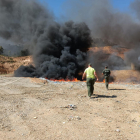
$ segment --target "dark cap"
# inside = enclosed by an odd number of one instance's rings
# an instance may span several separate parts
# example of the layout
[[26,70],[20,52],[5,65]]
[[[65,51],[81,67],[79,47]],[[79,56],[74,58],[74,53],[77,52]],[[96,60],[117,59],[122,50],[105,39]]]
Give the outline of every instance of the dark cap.
[[105,68],[108,68],[108,66],[105,66]]

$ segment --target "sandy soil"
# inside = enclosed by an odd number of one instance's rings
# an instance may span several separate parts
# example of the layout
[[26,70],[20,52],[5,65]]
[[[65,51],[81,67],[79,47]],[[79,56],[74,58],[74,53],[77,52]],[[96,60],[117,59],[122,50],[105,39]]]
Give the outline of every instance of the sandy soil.
[[116,83],[110,84],[109,87],[110,90],[106,91],[104,83],[97,83],[96,81],[94,95],[91,100],[87,96],[86,82],[43,82],[39,80],[35,79],[25,78],[21,78],[0,76],[0,140],[122,140],[139,140],[140,136],[140,84]]

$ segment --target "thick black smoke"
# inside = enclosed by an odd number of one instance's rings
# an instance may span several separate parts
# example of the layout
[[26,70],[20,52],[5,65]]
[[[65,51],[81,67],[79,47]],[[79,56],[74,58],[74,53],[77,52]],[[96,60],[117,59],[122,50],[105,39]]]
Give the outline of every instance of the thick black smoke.
[[66,79],[66,78],[71,79],[78,76],[78,74],[84,67],[86,63],[86,53],[82,52],[86,49],[91,46],[92,41],[90,37],[90,32],[88,28],[84,23],[76,24],[72,22],[68,22],[63,25],[60,25],[56,23],[53,25],[47,26],[43,33],[39,35],[36,41],[33,52],[33,57],[35,65],[36,66],[25,67],[23,66],[18,69],[15,73],[16,76],[27,76],[34,77],[34,76],[38,77],[43,76],[41,77],[46,77],[50,79],[52,78],[59,79],[63,78]]
[[56,23],[53,18],[48,11],[41,6],[37,1],[13,0],[0,0],[0,36],[8,40],[15,42],[20,43],[26,48],[33,54],[34,66],[22,66],[17,70],[15,72],[15,76],[34,77],[40,77],[40,76],[49,78],[49,79],[53,78],[57,79],[66,78],[73,79],[71,78],[77,77],[78,73],[83,69],[86,63],[86,53],[87,49],[91,46],[92,40],[90,36],[90,31],[86,24],[82,22],[83,23],[75,23],[71,21],[61,24]]
[[[31,0],[0,0],[0,42],[4,49],[4,53],[8,55],[11,55],[11,54],[15,55],[19,55],[21,50],[27,48],[27,49],[31,48],[31,44],[33,44],[32,37],[33,39],[34,35],[39,33],[44,28],[49,24],[51,24],[52,20],[53,20],[53,16],[48,13],[47,9],[46,9],[41,6],[34,0],[35,1]],[[1,41],[2,39],[2,43]]]
[[46,9],[45,9],[41,6],[35,1],[29,0],[30,1],[24,0],[0,0],[0,37],[2,37],[8,40],[12,40],[13,42],[24,43],[30,42],[31,39],[34,34],[35,34],[44,27],[45,28],[49,23],[50,25],[53,18]]

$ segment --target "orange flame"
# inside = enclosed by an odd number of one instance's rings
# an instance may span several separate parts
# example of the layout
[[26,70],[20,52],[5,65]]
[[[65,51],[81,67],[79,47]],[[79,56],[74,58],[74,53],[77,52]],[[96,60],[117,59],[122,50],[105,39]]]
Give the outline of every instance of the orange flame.
[[95,82],[101,83],[105,83],[105,79],[102,80],[104,81],[97,81]]
[[77,80],[77,78],[69,79],[62,79],[58,80],[56,79],[52,79],[44,78],[46,79],[57,82],[71,82],[69,81],[73,82],[77,82],[81,80]]

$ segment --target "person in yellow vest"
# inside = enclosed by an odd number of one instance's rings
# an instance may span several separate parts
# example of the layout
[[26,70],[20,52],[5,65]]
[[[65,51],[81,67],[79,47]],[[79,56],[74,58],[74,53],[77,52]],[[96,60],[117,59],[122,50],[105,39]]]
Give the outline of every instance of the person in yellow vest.
[[88,92],[88,96],[90,97],[93,95],[94,89],[95,78],[96,76],[98,82],[98,78],[96,72],[94,68],[92,68],[91,64],[88,64],[88,68],[86,68],[83,74],[82,79],[83,81],[86,76],[86,80]]

